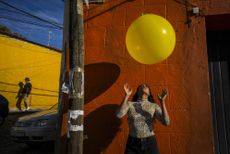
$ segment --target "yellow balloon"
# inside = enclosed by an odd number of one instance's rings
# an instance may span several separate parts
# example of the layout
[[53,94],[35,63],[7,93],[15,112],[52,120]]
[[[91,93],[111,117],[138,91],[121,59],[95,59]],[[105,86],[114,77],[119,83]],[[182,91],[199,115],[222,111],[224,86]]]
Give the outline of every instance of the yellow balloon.
[[164,18],[160,16],[152,14],[145,14],[136,19],[131,25],[128,29],[127,33],[126,34],[126,46],[129,53],[135,60],[141,63],[146,64],[153,64],[161,62],[161,61],[166,59],[173,51],[175,46],[176,40],[175,32],[171,24]]

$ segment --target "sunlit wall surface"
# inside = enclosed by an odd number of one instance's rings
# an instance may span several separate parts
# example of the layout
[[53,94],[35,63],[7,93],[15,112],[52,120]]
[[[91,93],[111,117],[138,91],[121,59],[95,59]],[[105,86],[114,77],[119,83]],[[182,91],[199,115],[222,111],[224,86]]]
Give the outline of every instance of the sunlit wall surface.
[[[16,97],[19,89],[18,83],[21,82],[25,83],[25,77],[29,77],[33,86],[31,94],[29,98],[29,104],[31,108],[47,108],[54,104],[58,102],[58,93],[60,70],[61,54],[57,51],[24,41],[0,34],[0,94],[6,98],[9,102],[10,108],[14,108],[17,101]],[[23,101],[22,104],[23,107]]]

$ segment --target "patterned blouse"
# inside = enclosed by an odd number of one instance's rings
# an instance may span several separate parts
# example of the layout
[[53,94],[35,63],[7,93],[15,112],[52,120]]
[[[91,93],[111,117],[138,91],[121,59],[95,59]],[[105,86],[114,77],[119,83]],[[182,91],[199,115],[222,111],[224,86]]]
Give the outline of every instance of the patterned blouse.
[[118,111],[117,116],[117,117],[122,118],[127,112],[128,114],[129,134],[130,136],[138,138],[143,138],[155,135],[154,131],[153,130],[153,124],[154,118],[156,118],[163,124],[169,124],[170,120],[168,119],[170,118],[163,115],[162,110],[156,103],[152,103],[146,100],[145,101],[133,102],[129,102],[127,103],[128,105]]

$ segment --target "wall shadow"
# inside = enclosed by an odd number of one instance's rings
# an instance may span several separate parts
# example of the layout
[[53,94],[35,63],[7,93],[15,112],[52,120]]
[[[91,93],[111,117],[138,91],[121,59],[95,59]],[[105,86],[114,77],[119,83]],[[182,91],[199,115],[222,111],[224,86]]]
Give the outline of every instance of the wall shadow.
[[119,76],[120,72],[120,69],[118,65],[111,63],[103,62],[105,63],[98,63],[90,64],[85,66],[85,104],[89,103],[91,101],[95,98],[99,96],[104,92],[110,87],[111,87],[114,82],[116,81]]
[[109,105],[104,105],[95,110],[85,117],[84,125],[84,134],[86,134],[88,138],[84,140],[84,154],[100,154],[112,141],[120,129],[121,121],[121,120],[116,117],[115,114],[116,111],[119,106],[120,105],[111,104],[107,104]]
[[[100,149],[106,147],[112,140],[116,134],[115,133],[120,125],[116,118],[114,114],[116,109],[119,106],[109,105],[95,110],[97,111],[90,112],[88,116],[84,118],[84,128],[85,128],[84,132],[88,137],[89,139],[84,140],[84,147],[88,147],[90,149],[85,149],[84,153],[95,154],[99,153]],[[120,74],[120,69],[118,65],[111,63],[105,62],[100,63],[96,63],[85,65],[84,70],[85,68],[85,105],[91,101],[95,98],[99,96],[109,88],[110,88],[115,81],[116,81]],[[67,141],[68,143],[67,134],[67,126],[65,122],[67,120],[68,102],[65,102],[62,109],[62,115],[61,113],[60,118],[63,123],[59,131],[63,133],[59,136],[61,145],[57,143],[58,148],[62,153],[66,153],[67,149]],[[106,130],[103,125],[99,126],[99,124],[103,124],[107,121],[116,121]],[[68,100],[68,96],[63,94],[63,100]],[[108,132],[113,132],[113,135],[108,135]],[[97,142],[100,137],[100,143]],[[103,134],[102,136],[98,134]]]

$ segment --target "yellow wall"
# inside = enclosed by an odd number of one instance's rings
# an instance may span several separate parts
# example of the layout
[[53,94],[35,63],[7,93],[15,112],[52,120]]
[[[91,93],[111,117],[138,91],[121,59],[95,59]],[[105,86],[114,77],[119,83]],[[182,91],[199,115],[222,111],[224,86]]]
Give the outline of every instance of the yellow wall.
[[29,77],[33,86],[32,93],[29,99],[29,103],[32,108],[45,108],[49,107],[54,104],[58,102],[58,96],[59,80],[60,72],[61,54],[53,50],[40,46],[0,34],[0,94],[4,96],[9,101],[11,109],[15,107],[16,99],[17,92],[19,88],[18,84],[20,81],[24,82],[24,77]]

